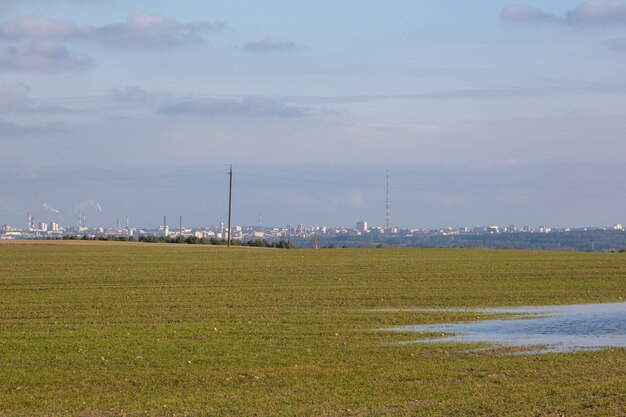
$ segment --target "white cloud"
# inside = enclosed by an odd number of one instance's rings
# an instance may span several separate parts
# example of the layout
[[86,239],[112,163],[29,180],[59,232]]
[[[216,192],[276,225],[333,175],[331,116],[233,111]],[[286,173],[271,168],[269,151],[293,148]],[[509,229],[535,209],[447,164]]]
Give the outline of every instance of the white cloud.
[[512,22],[534,22],[547,21],[557,19],[554,15],[547,13],[540,9],[530,5],[524,4],[512,4],[504,7],[501,13],[501,19]]
[[[563,23],[572,27],[582,28],[583,27],[610,27],[626,25],[626,0],[585,0],[580,3],[573,9],[558,17],[547,13],[542,10],[526,4],[513,4],[505,6],[501,13],[501,18],[506,21],[513,22],[526,22],[547,21]],[[604,42],[604,46],[618,52],[626,52],[626,39],[620,39],[619,38]]]
[[363,208],[365,204],[365,196],[363,191],[359,190],[350,190],[347,195],[348,205],[352,208]]
[[0,85],[0,112],[13,113],[75,113],[79,111],[57,104],[44,103],[31,97],[31,89],[29,85],[19,83],[8,85]]
[[141,13],[132,17],[128,21],[128,26],[138,29],[151,29],[160,28],[170,29],[176,27],[177,23],[171,19],[168,19],[162,16],[157,15],[148,13]]
[[31,103],[30,96],[30,87],[24,84],[16,84],[8,86],[0,86],[0,111],[6,112],[19,111],[28,108]]
[[165,104],[158,110],[162,113],[171,114],[184,114],[214,117],[220,116],[233,117],[268,117],[289,118],[300,117],[304,115],[304,110],[300,108],[287,105],[266,97],[256,96],[239,99],[190,98],[175,100]]
[[[36,0],[0,0],[0,11],[16,5],[19,3],[34,3]],[[62,2],[76,4],[95,2],[103,2],[106,0],[57,0],[57,2]],[[52,0],[46,0],[46,2],[52,2]]]
[[226,26],[220,21],[212,22],[181,23],[169,18],[154,14],[146,13],[141,13],[136,15],[129,17],[125,23],[110,24],[97,27],[93,26],[78,26],[72,22],[55,20],[43,17],[31,16],[24,16],[8,20],[0,24],[0,38],[15,40],[59,40],[57,39],[92,41],[108,47],[135,48],[147,48],[170,47],[205,42],[204,33],[212,31],[217,31],[222,29]]
[[[68,41],[90,41],[107,47],[124,48],[156,48],[173,47],[205,42],[205,32],[221,30],[226,26],[220,22],[201,22],[184,24],[156,14],[141,13],[128,18],[127,22],[96,27],[92,26],[77,26],[75,23],[34,16],[24,16],[7,20],[0,24],[0,40],[13,41],[13,45],[0,45],[0,70],[49,72],[83,70],[91,67],[93,63],[89,57],[74,57],[66,47],[55,43],[60,40]],[[31,41],[29,45],[22,43],[22,41]],[[9,5],[6,1],[0,4]]]
[[626,24],[626,2],[623,0],[586,0],[579,3],[577,7],[565,13],[563,17],[558,17],[533,6],[521,3],[508,5],[503,8],[501,14],[501,18],[506,21],[515,22],[532,22],[543,21],[564,22],[573,26],[585,26],[590,25],[601,26],[622,25]]
[[[14,41],[13,45],[0,45],[0,70],[49,72],[83,70],[92,66],[92,59],[85,57],[76,57],[64,46],[57,44],[58,40],[71,41],[91,41],[108,47],[127,48],[155,48],[172,47],[204,42],[204,33],[221,29],[225,26],[220,22],[202,22],[186,24],[155,14],[143,13],[128,17],[127,23],[111,24],[98,27],[90,26],[78,26],[72,22],[49,19],[44,17],[26,16],[10,19],[0,23],[0,39]],[[20,41],[31,41],[28,46]]]
[[14,0],[0,0],[0,10],[6,9],[7,8],[15,4],[17,2]]
[[605,43],[606,46],[611,49],[618,52],[626,53],[626,38],[616,38],[618,39],[613,39],[606,42]]
[[249,42],[243,45],[240,49],[246,52],[260,53],[267,52],[282,52],[301,48],[293,42],[288,40],[284,41],[274,41],[270,39],[266,38],[258,41]]
[[566,18],[569,23],[575,25],[617,25],[626,24],[626,3],[621,0],[585,0],[577,8],[567,13]]
[[122,89],[117,89],[113,91],[113,96],[114,100],[123,103],[142,103],[146,102],[148,97],[148,93],[144,90],[138,87],[134,86],[130,86]]
[[221,22],[203,22],[183,24],[176,21],[159,15],[147,13],[143,13],[129,17],[126,23],[111,24],[95,28],[88,38],[105,46],[125,48],[152,48],[171,47],[204,42],[204,33],[223,29],[225,25]]
[[54,39],[74,37],[80,34],[80,32],[88,32],[87,28],[83,29],[79,29],[74,23],[66,21],[60,21],[49,19],[44,17],[30,16],[24,16],[5,21],[0,26],[0,37],[7,39]]
[[67,48],[50,41],[36,41],[27,46],[0,46],[0,71],[24,71],[47,72],[72,71],[78,71],[87,69],[93,65],[91,59],[84,57],[74,57]]
[[25,125],[8,122],[0,120],[0,135],[5,136],[14,136],[37,135],[54,133],[62,131],[62,128],[58,125]]

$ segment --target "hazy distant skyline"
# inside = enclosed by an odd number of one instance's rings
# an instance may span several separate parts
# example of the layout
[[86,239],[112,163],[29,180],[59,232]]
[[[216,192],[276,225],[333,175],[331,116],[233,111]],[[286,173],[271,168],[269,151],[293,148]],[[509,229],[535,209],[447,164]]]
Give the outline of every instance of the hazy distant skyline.
[[183,215],[191,225],[217,224],[225,218],[225,173],[230,162],[241,175],[237,177],[236,224],[277,224],[293,223],[339,225],[362,219],[381,226],[384,219],[384,175],[391,170],[394,225],[431,227],[505,223],[564,226],[605,225],[626,221],[626,188],[621,183],[625,168],[626,1],[607,0],[532,2],[399,1],[389,4],[367,0],[334,2],[240,1],[0,0],[0,222],[23,225],[26,211],[52,222],[53,213],[42,205],[57,208],[69,224],[81,202],[101,203],[107,224],[129,217],[134,224],[157,225],[162,217]]

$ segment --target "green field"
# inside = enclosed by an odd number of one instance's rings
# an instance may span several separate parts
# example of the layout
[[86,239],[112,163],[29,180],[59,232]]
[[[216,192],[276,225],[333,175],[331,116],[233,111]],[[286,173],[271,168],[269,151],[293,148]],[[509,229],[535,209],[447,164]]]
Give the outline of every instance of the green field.
[[367,309],[530,305],[614,302],[626,298],[626,255],[482,250],[399,250],[387,249],[277,250],[184,245],[44,244],[0,244],[0,417],[9,416],[361,416],[626,416],[626,350],[620,349],[568,354],[513,355],[510,348],[478,350],[476,345],[435,344],[399,345],[393,342],[417,338],[413,335],[374,331],[387,326],[481,319],[468,313],[408,313],[372,312]]

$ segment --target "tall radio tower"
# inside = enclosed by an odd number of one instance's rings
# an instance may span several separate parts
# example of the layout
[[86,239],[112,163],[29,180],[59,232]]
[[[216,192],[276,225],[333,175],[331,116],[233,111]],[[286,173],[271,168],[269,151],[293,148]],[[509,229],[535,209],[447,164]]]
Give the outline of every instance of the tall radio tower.
[[391,227],[391,206],[389,190],[389,171],[387,171],[386,184],[386,208],[385,225],[385,229],[390,231]]

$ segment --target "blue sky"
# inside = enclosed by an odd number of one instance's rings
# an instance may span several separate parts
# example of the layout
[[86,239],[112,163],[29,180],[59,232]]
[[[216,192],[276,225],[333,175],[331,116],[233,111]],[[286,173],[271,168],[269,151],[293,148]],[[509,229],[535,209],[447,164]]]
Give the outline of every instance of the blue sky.
[[0,185],[0,222],[21,225],[28,210],[41,219],[54,218],[42,205],[58,207],[69,225],[81,203],[98,200],[105,209],[106,223],[130,216],[135,223],[158,224],[162,215],[185,215],[193,225],[215,224],[224,219],[224,173],[229,163],[249,176],[239,177],[237,223],[256,224],[260,214],[266,224],[341,224],[363,219],[381,225],[384,218],[384,175],[388,168],[393,176],[394,223],[401,226],[436,226],[489,224],[605,225],[625,221],[624,187],[613,179],[623,176],[626,149],[624,119],[626,81],[626,0],[605,0],[533,2],[397,1],[390,5],[375,1],[238,1],[0,0]]

